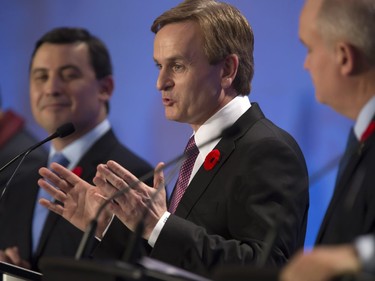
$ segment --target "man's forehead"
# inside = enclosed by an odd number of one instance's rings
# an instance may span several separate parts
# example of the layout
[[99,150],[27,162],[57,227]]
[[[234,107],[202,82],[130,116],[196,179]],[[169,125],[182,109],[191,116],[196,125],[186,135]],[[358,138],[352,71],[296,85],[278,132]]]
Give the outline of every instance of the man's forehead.
[[183,22],[179,23],[169,24],[162,28],[156,35],[154,45],[154,55],[157,60],[161,57],[171,60],[174,59],[180,59],[192,57],[198,50],[203,51],[203,42],[202,35],[198,26],[198,25],[193,22]]
[[76,42],[78,43],[64,44],[45,43],[40,46],[36,52],[32,62],[32,66],[49,65],[54,63],[66,65],[74,65],[84,63],[89,63],[88,49],[87,44],[82,42]]

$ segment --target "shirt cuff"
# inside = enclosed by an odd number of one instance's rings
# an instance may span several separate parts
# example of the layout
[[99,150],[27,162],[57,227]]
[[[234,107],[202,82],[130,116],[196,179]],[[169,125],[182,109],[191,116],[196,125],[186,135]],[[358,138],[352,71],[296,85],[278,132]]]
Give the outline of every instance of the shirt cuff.
[[170,213],[166,211],[159,220],[158,222],[154,228],[148,240],[148,244],[153,248],[167,220],[171,214],[172,213]]
[[364,272],[367,273],[375,274],[375,236],[373,235],[364,235],[366,236],[361,236],[356,239],[354,243],[355,248],[357,253]]
[[100,243],[101,241],[107,232],[115,216],[113,213],[112,217],[107,226],[104,230],[101,236],[101,238],[100,238],[96,236],[95,237]]

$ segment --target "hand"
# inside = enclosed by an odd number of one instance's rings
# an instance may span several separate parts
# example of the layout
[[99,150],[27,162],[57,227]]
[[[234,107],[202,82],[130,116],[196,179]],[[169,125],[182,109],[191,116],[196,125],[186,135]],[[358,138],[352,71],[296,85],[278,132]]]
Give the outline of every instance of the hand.
[[[147,208],[148,212],[144,222],[144,229],[143,238],[148,240],[151,233],[157,223],[163,214],[167,211],[166,202],[166,196],[164,184],[164,175],[161,170],[165,163],[160,163],[155,167],[154,182],[154,187],[147,186],[127,170],[114,161],[108,161],[106,165],[103,164],[98,166],[96,177],[94,179],[94,183],[106,197],[109,197],[119,190],[128,189],[118,197],[110,205],[110,209],[130,230],[134,231],[140,220],[143,220],[143,214]],[[134,182],[140,182],[134,186]]]
[[317,247],[310,252],[305,254],[301,251],[295,256],[283,270],[281,276],[281,281],[328,281],[336,276],[347,273],[357,273],[360,269],[360,264],[353,247],[349,245],[345,245],[341,246],[321,246]]
[[[40,199],[39,203],[67,220],[82,231],[85,231],[91,221],[95,216],[99,207],[105,202],[105,198],[100,194],[100,190],[95,186],[91,185],[80,178],[72,172],[64,167],[56,163],[52,163],[51,166],[52,171],[46,168],[40,168],[39,173],[43,178],[38,181],[39,186],[44,189],[55,199],[60,202],[54,202],[44,199]],[[112,217],[112,213],[108,211],[103,212],[98,221],[96,236],[100,238],[108,225]]]
[[5,262],[19,266],[25,268],[29,269],[31,268],[30,263],[24,260],[22,260],[19,254],[19,252],[18,247],[10,247],[4,250],[0,250],[0,261]]

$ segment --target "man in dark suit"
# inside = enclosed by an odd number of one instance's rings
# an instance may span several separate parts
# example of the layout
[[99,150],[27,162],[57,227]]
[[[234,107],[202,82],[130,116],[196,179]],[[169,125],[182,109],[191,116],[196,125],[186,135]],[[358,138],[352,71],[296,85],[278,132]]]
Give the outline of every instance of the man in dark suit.
[[359,0],[306,0],[300,19],[300,38],[309,51],[306,58],[305,67],[310,73],[313,80],[318,101],[328,105],[339,113],[355,121],[354,125],[351,131],[346,150],[340,165],[334,193],[319,232],[316,242],[316,248],[310,253],[297,255],[283,273],[283,280],[287,281],[302,280],[329,280],[336,275],[349,272],[357,272],[361,270],[375,274],[375,243],[374,237],[365,235],[375,232],[375,175],[374,171],[375,163],[375,25],[375,6],[373,1]]
[[[109,107],[109,102],[112,95],[114,86],[110,56],[106,47],[101,41],[86,30],[78,28],[58,28],[52,30],[41,37],[36,44],[32,57],[30,67],[30,96],[32,112],[35,119],[50,135],[60,126],[68,122],[72,122],[76,129],[74,133],[64,138],[57,138],[52,141],[48,163],[56,153],[63,153],[68,168],[81,178],[91,182],[95,175],[97,165],[114,158],[139,176],[151,170],[151,166],[120,143],[113,131],[107,118]],[[45,220],[37,224],[41,216],[38,212],[38,198],[42,192],[37,183],[39,175],[35,170],[34,174],[20,175],[20,179],[27,176],[28,184],[18,185],[10,186],[7,196],[1,204],[2,211],[0,217],[0,260],[31,268],[37,269],[39,259],[44,256],[74,256],[82,236],[82,232],[62,218],[51,212],[45,215]],[[47,156],[42,162],[36,163],[41,167],[47,165]],[[90,206],[90,202],[83,202]]]
[[[266,118],[257,104],[249,102],[250,84],[253,74],[253,33],[247,21],[234,6],[211,0],[185,1],[158,17],[152,26],[152,30],[155,34],[154,47],[154,59],[159,71],[157,86],[161,93],[167,119],[189,124],[194,129],[187,150],[187,158],[182,165],[178,181],[167,208],[164,186],[163,163],[157,164],[153,188],[142,183],[125,193],[110,206],[112,211],[130,230],[134,231],[143,214],[144,209],[149,208],[144,221],[144,231],[141,236],[150,244],[149,255],[154,258],[200,274],[206,274],[215,267],[225,264],[256,264],[264,259],[267,265],[282,265],[299,248],[303,246],[308,208],[308,184],[306,167],[302,153],[293,138]],[[41,175],[61,188],[65,193],[52,188],[46,181],[41,181],[40,185],[64,203],[64,208],[44,200],[44,205],[63,216],[83,230],[87,224],[88,213],[84,216],[68,207],[72,198],[92,188],[59,165],[53,165],[60,178],[45,169],[41,169]],[[110,161],[105,165],[98,166],[98,173],[94,180],[98,192],[108,197],[119,189],[126,188],[137,179],[133,174],[114,161]],[[102,253],[101,249],[110,239],[106,237],[114,230],[110,227],[97,251]],[[220,136],[221,131],[230,126],[234,126],[234,132]],[[118,258],[122,251],[113,248],[109,254]],[[277,232],[275,242],[265,238],[273,231]],[[215,136],[219,136],[208,144],[202,145]],[[270,254],[265,250],[270,243]]]

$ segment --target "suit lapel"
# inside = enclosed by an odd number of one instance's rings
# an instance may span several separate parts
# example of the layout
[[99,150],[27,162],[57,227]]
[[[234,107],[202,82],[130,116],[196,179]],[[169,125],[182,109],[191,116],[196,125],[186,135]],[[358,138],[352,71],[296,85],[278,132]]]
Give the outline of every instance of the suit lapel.
[[186,218],[190,213],[196,203],[208,187],[215,175],[220,172],[221,167],[223,166],[234,150],[236,140],[240,138],[259,120],[264,117],[257,103],[253,103],[250,109],[243,114],[234,124],[239,130],[234,135],[222,138],[215,148],[220,151],[220,159],[217,165],[211,171],[206,171],[202,165],[191,181],[178,206],[176,210],[175,214],[181,217]]
[[[356,196],[359,190],[361,181],[362,180],[356,181],[356,186],[352,186],[353,181],[352,180],[354,176],[357,171],[363,157],[370,148],[374,144],[375,140],[375,133],[364,142],[365,143],[360,143],[358,147],[351,156],[349,161],[342,174],[341,177],[336,179],[336,183],[333,196],[330,203],[323,221],[317,236],[316,243],[320,243],[325,233],[328,225],[335,210],[338,206],[346,203],[348,199],[350,199],[353,203],[355,198],[348,198],[347,197],[348,192],[354,196]],[[348,190],[357,189],[353,194]]]
[[347,165],[342,173],[341,178],[336,178],[336,183],[331,201],[325,214],[324,219],[320,227],[316,241],[316,243],[320,243],[325,233],[328,225],[335,210],[342,202],[342,196],[345,196],[345,192],[347,191],[350,178],[359,162],[361,156],[357,153],[353,153]]
[[201,166],[189,185],[186,191],[178,205],[175,213],[181,217],[187,217],[197,201],[204,192],[213,178],[220,169],[223,164],[233,151],[234,147],[234,142],[229,140],[225,141],[220,141],[218,145],[215,148],[219,150],[221,154],[220,156],[220,160],[216,166],[211,170],[207,171]]

